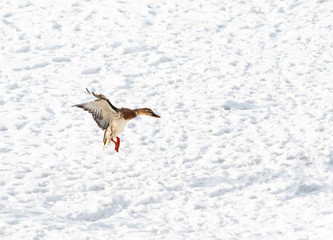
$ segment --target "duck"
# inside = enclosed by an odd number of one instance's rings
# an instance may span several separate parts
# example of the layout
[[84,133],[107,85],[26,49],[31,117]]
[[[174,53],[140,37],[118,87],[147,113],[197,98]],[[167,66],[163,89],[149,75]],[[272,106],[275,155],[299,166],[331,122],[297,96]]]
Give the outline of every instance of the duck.
[[156,114],[149,108],[139,108],[135,109],[123,108],[119,108],[115,107],[105,95],[101,94],[95,94],[94,92],[90,92],[87,87],[86,90],[88,93],[96,98],[95,100],[85,103],[73,105],[72,107],[77,107],[82,109],[92,114],[93,118],[97,124],[104,132],[103,142],[104,144],[104,150],[108,147],[112,140],[115,145],[115,151],[119,153],[120,141],[119,134],[123,131],[128,122],[138,116],[143,115],[150,116],[156,118],[160,118],[160,116]]

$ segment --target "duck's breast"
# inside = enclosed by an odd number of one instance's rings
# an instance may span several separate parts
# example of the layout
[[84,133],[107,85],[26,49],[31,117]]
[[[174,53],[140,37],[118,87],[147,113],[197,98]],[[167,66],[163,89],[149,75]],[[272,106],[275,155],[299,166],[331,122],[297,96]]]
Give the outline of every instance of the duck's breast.
[[120,119],[116,119],[114,123],[115,127],[115,136],[113,137],[116,137],[123,131],[129,120],[126,120],[122,118],[118,118]]

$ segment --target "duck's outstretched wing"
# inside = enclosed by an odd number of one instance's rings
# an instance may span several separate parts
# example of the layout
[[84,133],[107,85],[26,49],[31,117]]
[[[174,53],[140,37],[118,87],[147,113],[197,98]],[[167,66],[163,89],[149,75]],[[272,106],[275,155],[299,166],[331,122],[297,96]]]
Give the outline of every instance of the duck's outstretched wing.
[[97,98],[97,100],[96,100],[81,104],[73,105],[73,107],[77,107],[82,108],[82,109],[91,113],[94,119],[100,128],[104,130],[109,126],[110,122],[110,120],[114,118],[118,113],[117,114],[118,110],[119,109],[112,105],[110,101],[103,95],[102,94],[98,95],[92,92],[92,93],[87,89],[88,92]]
[[118,108],[113,105],[109,100],[110,99],[106,98],[103,94],[95,94],[94,92],[90,92],[86,87],[86,91],[90,94],[97,98],[97,99],[104,100],[106,101],[115,112],[118,112]]

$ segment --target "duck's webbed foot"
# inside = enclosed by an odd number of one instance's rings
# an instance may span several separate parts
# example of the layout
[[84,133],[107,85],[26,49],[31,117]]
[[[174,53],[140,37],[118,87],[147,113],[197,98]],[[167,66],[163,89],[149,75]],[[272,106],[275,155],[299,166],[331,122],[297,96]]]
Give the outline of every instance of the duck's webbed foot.
[[120,140],[120,138],[118,137],[116,137],[117,141],[116,141],[112,139],[110,140],[113,141],[115,144],[115,149],[118,153],[119,152]]

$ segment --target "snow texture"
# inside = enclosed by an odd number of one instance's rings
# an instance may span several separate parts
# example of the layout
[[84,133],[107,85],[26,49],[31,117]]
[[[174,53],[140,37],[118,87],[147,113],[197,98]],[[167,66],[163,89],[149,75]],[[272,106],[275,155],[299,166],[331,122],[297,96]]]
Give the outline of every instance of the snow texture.
[[[0,6],[0,239],[224,239],[228,240],[251,239],[331,239],[333,232],[333,2],[328,0],[308,1],[295,0],[287,1],[237,1],[101,0],[61,0],[53,1],[31,0],[1,0]],[[148,107],[162,117],[158,119],[144,116],[130,121],[122,135],[119,154],[111,146],[103,152],[103,134],[89,114],[71,105],[88,101],[93,98],[85,92],[85,87],[107,96],[115,106],[133,108]]]

